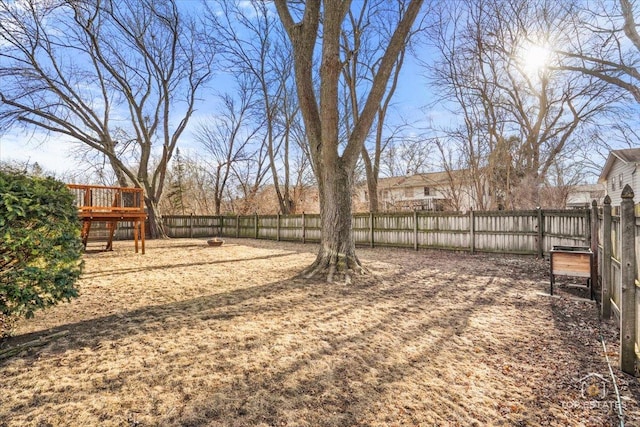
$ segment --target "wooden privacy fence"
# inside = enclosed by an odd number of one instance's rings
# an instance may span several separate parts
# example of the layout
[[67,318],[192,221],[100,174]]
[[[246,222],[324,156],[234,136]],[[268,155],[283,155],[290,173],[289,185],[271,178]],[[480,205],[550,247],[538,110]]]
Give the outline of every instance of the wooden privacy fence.
[[[353,235],[357,245],[375,247],[403,247],[417,249],[441,249],[504,253],[542,255],[549,252],[555,245],[574,246],[589,246],[591,241],[591,211],[587,209],[577,210],[538,210],[527,211],[502,211],[458,213],[426,212],[378,213],[354,214],[352,223]],[[316,242],[320,241],[320,218],[318,214],[300,214],[296,215],[203,216],[192,215],[163,217],[165,229],[169,236],[186,238],[219,236],[228,237],[266,239],[282,241]],[[125,224],[118,232],[117,238],[129,239],[132,233]]]
[[612,215],[611,199],[606,195],[598,222],[598,259],[601,282],[601,307],[602,317],[606,319],[614,315],[619,324],[620,330],[620,367],[624,372],[636,375],[636,361],[640,356],[640,297],[638,290],[640,273],[636,260],[640,253],[640,218],[635,216],[634,193],[628,184],[622,191],[622,200],[618,215]]

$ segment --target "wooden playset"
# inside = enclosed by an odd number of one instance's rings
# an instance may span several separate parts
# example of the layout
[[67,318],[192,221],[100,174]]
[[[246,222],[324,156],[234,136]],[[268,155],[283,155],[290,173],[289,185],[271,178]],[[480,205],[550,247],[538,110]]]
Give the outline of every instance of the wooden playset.
[[138,253],[138,241],[141,240],[141,253],[145,254],[145,222],[147,215],[144,209],[144,197],[142,188],[117,187],[69,184],[69,189],[75,194],[79,216],[82,222],[81,237],[86,250],[90,237],[92,226],[98,223],[106,224],[106,234],[101,237],[106,244],[104,251],[112,250],[112,244],[118,222],[133,222],[135,252]]

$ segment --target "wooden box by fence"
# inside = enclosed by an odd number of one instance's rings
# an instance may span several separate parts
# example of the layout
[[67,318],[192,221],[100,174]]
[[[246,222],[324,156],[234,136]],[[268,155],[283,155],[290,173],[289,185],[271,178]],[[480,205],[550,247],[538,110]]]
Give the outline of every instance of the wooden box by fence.
[[590,295],[590,299],[593,299],[593,285],[595,282],[593,264],[594,257],[593,253],[589,247],[573,246],[554,246],[550,253],[550,294],[553,295],[553,289],[555,282],[555,276],[559,275],[586,278],[588,279],[586,285],[589,290]]

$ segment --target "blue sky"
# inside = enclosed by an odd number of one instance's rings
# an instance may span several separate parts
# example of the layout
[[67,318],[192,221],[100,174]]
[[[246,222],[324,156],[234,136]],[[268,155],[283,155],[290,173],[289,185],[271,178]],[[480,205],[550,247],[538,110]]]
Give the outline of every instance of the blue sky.
[[[54,172],[58,175],[65,174],[75,174],[80,170],[84,170],[88,167],[74,158],[73,153],[78,144],[73,142],[69,137],[52,134],[48,134],[37,129],[25,132],[16,127],[0,135],[0,162],[9,161],[27,162],[30,164],[37,163],[46,170]],[[421,124],[426,125],[429,119],[439,120],[450,119],[450,114],[442,110],[434,111],[426,111],[425,106],[430,100],[429,89],[425,80],[420,74],[424,72],[416,64],[412,58],[407,58],[401,73],[401,79],[394,97],[392,116],[401,117],[419,128]],[[209,101],[219,89],[229,84],[229,79],[221,74],[212,80],[200,97],[209,100],[200,102],[192,117],[189,126],[182,136],[179,146],[185,152],[197,152],[199,147],[192,134],[192,130],[199,120],[205,119],[215,113],[214,103]]]

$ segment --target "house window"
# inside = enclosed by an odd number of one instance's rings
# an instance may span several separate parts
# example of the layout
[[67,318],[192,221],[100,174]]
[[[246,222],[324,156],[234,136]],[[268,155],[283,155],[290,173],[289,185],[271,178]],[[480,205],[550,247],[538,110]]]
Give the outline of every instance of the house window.
[[365,202],[369,201],[368,192],[366,191],[364,191],[364,200]]
[[611,181],[611,187],[614,192],[616,189],[616,182],[614,177]]
[[389,191],[385,190],[381,192],[382,199],[384,200],[389,199]]
[[618,177],[619,187],[621,190],[623,187],[623,175],[621,172]]
[[424,187],[424,196],[429,196],[430,194],[430,188],[428,187]]
[[407,198],[412,198],[414,194],[413,189],[414,188],[405,188],[404,191],[404,197]]

